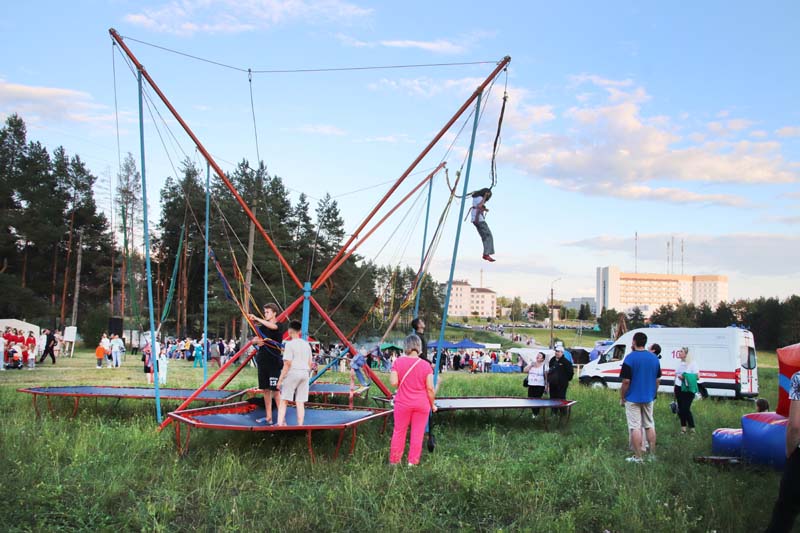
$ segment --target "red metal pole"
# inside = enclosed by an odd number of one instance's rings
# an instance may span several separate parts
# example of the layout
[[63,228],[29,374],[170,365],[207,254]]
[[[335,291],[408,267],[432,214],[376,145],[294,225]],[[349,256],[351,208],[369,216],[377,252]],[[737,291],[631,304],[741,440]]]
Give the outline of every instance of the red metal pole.
[[[318,302],[311,296],[310,301],[325,322],[329,325],[336,335],[348,348],[353,356],[356,354],[357,350],[327,314]],[[362,368],[366,369],[366,373],[384,394],[388,398],[392,398],[392,393],[383,383],[368,365]]]
[[[510,56],[505,56],[498,64],[494,70],[474,92],[426,147],[392,186],[376,206],[367,216],[361,224],[342,247],[335,257],[331,261],[328,268],[339,260],[341,256],[355,239],[356,239],[361,231],[405,179],[438,142],[441,138],[458,119],[470,106],[477,96],[482,93],[493,79],[507,66],[511,59]],[[325,274],[327,267],[321,276]],[[314,288],[319,287],[315,283]]]
[[109,32],[112,37],[128,56],[162,101],[193,141],[199,151],[221,179],[258,230],[283,266],[299,288],[304,288],[302,283],[258,220],[223,171],[169,101],[152,78],[124,42],[122,38],[115,29],[111,28]]
[[[252,340],[247,343],[223,365],[202,385],[183,402],[175,411],[180,411],[186,407],[214,381],[235,361],[253,344]],[[158,429],[159,432],[169,425],[173,421],[168,416],[160,425]]]
[[433,176],[446,166],[446,162],[442,162],[404,197],[364,235],[364,237],[360,240],[335,263],[328,266],[325,271],[317,280],[312,288],[317,288],[329,278],[337,269],[341,267],[352,254],[403,204],[416,192],[424,185],[433,178]]

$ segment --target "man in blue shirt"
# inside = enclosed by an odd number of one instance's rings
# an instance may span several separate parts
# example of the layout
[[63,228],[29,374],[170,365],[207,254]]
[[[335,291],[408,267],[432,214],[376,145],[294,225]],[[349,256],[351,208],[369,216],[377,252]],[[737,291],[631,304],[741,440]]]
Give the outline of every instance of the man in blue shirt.
[[620,392],[620,404],[625,407],[627,421],[634,453],[627,461],[638,463],[642,462],[642,429],[644,429],[650,448],[650,452],[654,457],[656,445],[656,435],[653,414],[653,404],[658,388],[661,375],[660,363],[656,355],[645,349],[647,337],[643,332],[638,332],[633,336],[632,350],[624,359],[620,375],[622,379],[622,386]]

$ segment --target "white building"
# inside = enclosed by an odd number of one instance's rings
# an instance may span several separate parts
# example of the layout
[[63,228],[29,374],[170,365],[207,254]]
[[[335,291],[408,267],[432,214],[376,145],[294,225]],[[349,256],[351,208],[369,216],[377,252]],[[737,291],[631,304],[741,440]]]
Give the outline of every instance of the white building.
[[647,317],[661,306],[670,304],[674,305],[681,301],[698,305],[706,303],[713,307],[720,302],[728,300],[728,276],[712,275],[687,275],[640,273],[624,273],[617,266],[597,267],[597,309],[615,309],[619,311],[628,312],[635,307],[639,307]]
[[589,305],[591,313],[597,315],[597,302],[595,298],[591,297],[579,297],[577,298],[573,298],[568,302],[564,304],[564,307],[574,310],[580,310],[581,306],[585,304]]
[[471,287],[467,281],[458,280],[454,280],[452,284],[452,288],[448,310],[448,316],[458,317],[467,316],[475,316],[485,318],[494,318],[496,314],[497,297],[495,292],[486,288],[479,288]]

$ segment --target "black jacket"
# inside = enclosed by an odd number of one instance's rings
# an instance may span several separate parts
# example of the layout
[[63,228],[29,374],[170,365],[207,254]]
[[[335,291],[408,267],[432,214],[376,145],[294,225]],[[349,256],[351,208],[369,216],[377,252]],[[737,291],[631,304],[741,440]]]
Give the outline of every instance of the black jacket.
[[573,379],[574,371],[572,363],[563,355],[560,359],[556,357],[551,358],[549,365],[548,381],[550,384],[565,385]]

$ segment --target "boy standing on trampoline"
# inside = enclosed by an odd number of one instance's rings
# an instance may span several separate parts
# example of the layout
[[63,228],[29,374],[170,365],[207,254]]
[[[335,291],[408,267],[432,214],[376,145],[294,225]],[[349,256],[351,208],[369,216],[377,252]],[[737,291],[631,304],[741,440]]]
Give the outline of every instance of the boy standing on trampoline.
[[272,404],[273,400],[280,406],[280,393],[278,387],[278,381],[283,365],[281,354],[281,344],[285,327],[276,320],[280,308],[274,303],[268,303],[263,306],[263,319],[251,313],[250,318],[253,323],[260,324],[259,329],[262,338],[256,338],[254,342],[259,348],[255,358],[258,369],[258,385],[263,393],[266,413],[266,417],[257,421],[270,425],[273,423],[272,416]]
[[306,340],[301,338],[302,327],[300,322],[292,321],[289,325],[288,332],[290,339],[285,345],[283,356],[283,367],[277,385],[280,392],[280,401],[278,409],[278,426],[286,426],[286,412],[289,401],[294,400],[297,414],[297,425],[301,427],[304,423],[304,404],[308,401],[309,387],[309,375],[311,367],[312,353],[311,346]]

